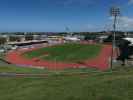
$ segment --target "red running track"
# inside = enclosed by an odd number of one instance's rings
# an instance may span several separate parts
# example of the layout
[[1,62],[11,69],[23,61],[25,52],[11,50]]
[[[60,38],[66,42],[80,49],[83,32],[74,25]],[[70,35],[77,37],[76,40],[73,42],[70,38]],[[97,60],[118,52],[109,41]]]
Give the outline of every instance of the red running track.
[[56,62],[56,63],[51,61],[47,61],[41,60],[38,58],[31,59],[27,59],[22,56],[24,52],[26,52],[32,49],[24,50],[17,50],[8,52],[6,56],[6,60],[11,63],[16,65],[28,67],[39,67],[51,69],[59,69],[74,68],[79,68],[84,67],[88,68],[86,67],[96,68],[100,70],[107,70],[109,68],[110,62],[109,64],[109,59],[111,55],[111,51],[112,47],[111,45],[103,45],[103,47],[100,54],[94,59],[89,60],[77,63],[72,63]]

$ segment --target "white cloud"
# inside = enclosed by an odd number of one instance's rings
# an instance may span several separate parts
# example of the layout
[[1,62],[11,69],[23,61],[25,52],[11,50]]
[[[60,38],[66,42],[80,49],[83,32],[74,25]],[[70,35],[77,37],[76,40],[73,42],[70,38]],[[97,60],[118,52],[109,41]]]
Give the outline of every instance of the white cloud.
[[128,3],[129,5],[133,4],[133,0],[129,0]]
[[[122,30],[133,30],[133,18],[129,18],[129,17],[124,16],[122,17],[118,17],[117,25],[117,29]],[[111,17],[108,19],[113,20],[113,18]],[[112,20],[112,22],[113,22],[113,21]]]
[[129,30],[133,30],[133,18],[125,17],[120,17],[119,19],[119,23],[118,24],[120,29]]

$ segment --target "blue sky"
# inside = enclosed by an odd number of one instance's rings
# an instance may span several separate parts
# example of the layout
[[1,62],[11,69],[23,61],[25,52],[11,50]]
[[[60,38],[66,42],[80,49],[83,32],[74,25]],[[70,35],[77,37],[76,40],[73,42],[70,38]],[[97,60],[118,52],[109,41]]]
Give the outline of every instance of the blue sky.
[[20,31],[31,32],[29,31],[36,32],[60,32],[65,31],[65,27],[69,27],[70,32],[71,31],[99,31],[104,30],[111,29],[111,23],[112,21],[109,14],[109,8],[114,5],[118,5],[120,7],[122,15],[120,19],[120,23],[121,23],[118,28],[121,29],[128,30],[132,30],[133,26],[133,12],[132,14],[133,8],[133,0],[82,0],[0,0],[0,31],[3,32],[13,32]]

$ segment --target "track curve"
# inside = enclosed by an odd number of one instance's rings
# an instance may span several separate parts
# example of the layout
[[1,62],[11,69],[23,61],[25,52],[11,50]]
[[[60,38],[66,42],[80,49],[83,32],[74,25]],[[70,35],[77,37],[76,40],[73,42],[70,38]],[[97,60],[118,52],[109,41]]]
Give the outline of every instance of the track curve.
[[72,63],[56,62],[56,63],[51,61],[47,61],[38,59],[39,58],[35,59],[27,59],[22,56],[24,52],[30,51],[35,49],[31,49],[23,50],[23,49],[11,51],[6,54],[6,60],[11,63],[17,65],[27,67],[45,68],[53,70],[55,69],[59,70],[69,68],[79,68],[84,67],[88,68],[86,67],[96,68],[100,70],[107,70],[109,68],[110,62],[109,64],[109,59],[111,55],[111,51],[112,47],[111,45],[103,45],[103,47],[100,54],[95,58],[90,60],[85,61],[82,63]]

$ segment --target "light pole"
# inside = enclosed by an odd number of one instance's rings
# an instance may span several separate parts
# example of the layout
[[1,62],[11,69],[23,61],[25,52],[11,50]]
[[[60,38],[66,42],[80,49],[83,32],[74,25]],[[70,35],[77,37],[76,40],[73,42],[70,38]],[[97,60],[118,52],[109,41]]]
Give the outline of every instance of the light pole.
[[68,35],[70,33],[69,28],[70,27],[65,27],[65,29]]
[[111,7],[110,11],[111,15],[113,18],[113,35],[112,44],[112,48],[111,61],[111,68],[112,70],[113,60],[115,60],[113,57],[115,51],[116,45],[116,30],[117,18],[120,14],[120,8],[116,6],[112,7]]
[[70,28],[68,27],[66,27],[66,31],[68,35],[68,36],[72,36],[73,34],[70,30]]

